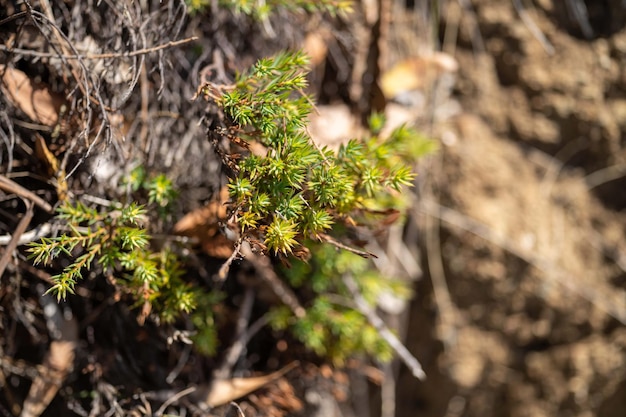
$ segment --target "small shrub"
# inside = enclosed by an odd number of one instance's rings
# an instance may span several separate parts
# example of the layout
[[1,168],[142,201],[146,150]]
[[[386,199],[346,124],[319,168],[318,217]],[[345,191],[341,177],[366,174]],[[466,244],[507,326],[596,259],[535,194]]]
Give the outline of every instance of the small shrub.
[[[341,364],[351,355],[365,353],[383,360],[392,357],[392,350],[349,300],[350,296],[340,279],[346,272],[357,276],[364,298],[373,304],[380,291],[390,291],[407,298],[409,291],[401,282],[379,275],[366,258],[371,255],[350,241],[362,229],[386,227],[386,221],[399,215],[397,208],[407,204],[400,191],[414,180],[410,162],[433,149],[432,143],[404,125],[385,138],[378,136],[386,120],[380,115],[371,116],[369,137],[351,140],[334,150],[315,144],[307,132],[307,118],[313,107],[311,99],[305,95],[307,58],[302,52],[284,52],[272,58],[261,59],[249,70],[239,75],[233,85],[205,84],[200,91],[204,98],[217,104],[221,114],[208,129],[208,133],[229,171],[230,223],[239,233],[240,242],[246,240],[259,251],[292,262],[292,268],[284,268],[281,273],[290,287],[310,294],[305,317],[296,317],[285,307],[272,308],[271,323],[275,329],[289,330],[310,349]],[[86,271],[97,269],[99,273],[117,277],[118,289],[133,296],[144,317],[152,311],[169,324],[183,314],[189,314],[197,332],[194,338],[197,349],[208,354],[214,353],[218,344],[213,314],[214,309],[223,300],[223,293],[200,289],[185,280],[183,266],[174,249],[152,247],[150,235],[145,227],[149,207],[161,217],[167,214],[176,194],[171,182],[163,175],[148,178],[143,168],[136,168],[125,182],[133,196],[142,195],[146,206],[135,203],[120,205],[98,211],[79,202],[62,205],[57,216],[66,224],[68,232],[53,238],[46,238],[29,248],[35,263],[49,263],[60,255],[69,258],[71,263],[53,278],[54,284],[50,291],[61,300],[74,293],[76,284]],[[242,149],[236,152],[220,145],[225,140]],[[260,144],[263,151],[252,152]]]

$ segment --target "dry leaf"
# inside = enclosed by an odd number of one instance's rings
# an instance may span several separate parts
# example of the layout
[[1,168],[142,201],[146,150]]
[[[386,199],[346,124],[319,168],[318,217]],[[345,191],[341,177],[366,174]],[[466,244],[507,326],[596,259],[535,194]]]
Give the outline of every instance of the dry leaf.
[[36,155],[46,166],[49,177],[55,176],[59,168],[59,162],[55,155],[49,150],[46,143],[44,139],[40,134],[36,134],[35,147],[35,151]]
[[435,53],[431,55],[409,58],[398,63],[389,70],[382,74],[380,82],[384,96],[388,99],[392,99],[405,92],[413,90],[423,90],[431,87],[442,74],[449,73],[455,73],[458,69],[458,62],[451,56],[444,53]]
[[2,65],[0,65],[0,77],[2,89],[9,101],[27,115],[33,121],[53,128],[57,123],[60,110],[65,101],[61,95],[51,93],[45,85],[40,84],[36,84],[22,71]]
[[298,362],[295,361],[277,371],[267,375],[257,377],[245,378],[234,378],[226,380],[216,380],[208,387],[199,387],[195,392],[189,395],[195,400],[204,403],[210,407],[215,407],[226,404],[249,394],[276,380],[291,370],[298,366]]
[[61,326],[61,336],[60,340],[53,340],[45,357],[42,365],[38,366],[39,373],[32,383],[28,395],[25,399],[20,417],[39,417],[45,410],[57,393],[72,369],[75,353],[75,349],[78,331],[77,323],[75,317],[68,320],[64,320]]
[[50,349],[40,369],[40,373],[33,381],[23,407],[20,417],[37,417],[41,415],[55,396],[66,378],[73,364],[75,343],[67,341],[53,341],[50,345]]
[[260,143],[256,141],[250,140],[248,143],[248,148],[251,154],[263,158],[267,156],[268,151],[266,147]]
[[220,223],[225,222],[228,218],[228,212],[226,204],[229,198],[228,190],[225,185],[220,191],[218,199],[211,202],[205,206],[189,213],[175,224],[173,231],[177,234],[198,239],[204,252],[213,257],[222,258],[228,258],[232,253],[234,249],[234,243],[225,236],[220,229]]
[[360,137],[363,131],[358,120],[353,114],[348,106],[344,104],[331,104],[318,106],[316,111],[311,113],[309,117],[309,132],[314,142],[321,147],[327,146],[331,149],[337,149],[343,144],[347,143],[349,139],[353,138]]
[[48,177],[51,178],[55,178],[55,187],[59,200],[65,200],[68,192],[68,186],[65,177],[65,170],[60,169],[60,163],[56,157],[48,148],[44,139],[41,135],[36,134],[35,149],[36,156],[46,165]]
[[317,31],[307,34],[304,40],[302,48],[306,54],[310,57],[310,63],[311,67],[315,67],[320,64],[325,60],[328,53],[328,47],[325,40],[329,37],[327,34]]

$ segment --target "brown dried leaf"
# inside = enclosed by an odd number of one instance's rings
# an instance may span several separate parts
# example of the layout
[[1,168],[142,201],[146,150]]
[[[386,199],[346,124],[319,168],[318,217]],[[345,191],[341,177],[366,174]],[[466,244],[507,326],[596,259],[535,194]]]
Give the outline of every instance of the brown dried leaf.
[[344,104],[330,104],[317,107],[317,111],[313,112],[309,115],[309,132],[314,142],[320,147],[328,146],[331,149],[337,149],[343,144],[347,143],[349,139],[362,136],[362,129],[359,121],[354,115],[348,106]]
[[67,198],[68,188],[67,182],[65,178],[65,170],[60,169],[60,163],[54,154],[49,150],[43,137],[39,134],[35,134],[36,139],[35,142],[35,150],[36,156],[46,165],[48,177],[55,179],[55,186],[59,200],[64,200]]
[[0,65],[0,85],[5,95],[14,106],[18,108],[28,116],[32,121],[51,127],[57,124],[60,110],[65,102],[64,98],[60,95],[51,93],[45,85],[35,83],[22,71],[2,65]]
[[444,73],[455,73],[458,69],[458,62],[451,56],[444,53],[436,53],[426,56],[412,57],[399,62],[389,70],[382,74],[380,82],[383,93],[387,99],[391,99],[407,91],[429,89]]
[[50,177],[55,175],[59,169],[60,164],[58,160],[54,154],[49,150],[47,145],[44,139],[40,134],[36,134],[35,147],[35,153],[39,160],[41,160],[46,166],[47,172]]
[[212,383],[208,389],[200,387],[191,396],[198,401],[202,402],[211,407],[215,407],[226,404],[249,394],[276,380],[297,366],[299,362],[295,361],[275,372],[263,376],[247,378],[234,378],[226,380],[217,380]]
[[296,395],[293,387],[286,378],[282,378],[278,380],[274,389],[270,390],[269,395],[272,400],[274,405],[291,413],[302,410],[303,406],[302,402]]
[[304,40],[302,48],[306,54],[310,57],[310,63],[311,67],[315,67],[325,61],[328,53],[327,39],[329,36],[325,32],[319,31],[315,31],[307,34]]
[[75,340],[56,340],[51,342],[49,351],[46,356],[42,365],[38,367],[40,371],[38,376],[34,379],[29,391],[28,395],[24,402],[22,411],[19,417],[39,417],[45,410],[49,404],[56,395],[72,368],[74,357],[74,352],[76,344]]
[[252,154],[259,157],[263,157],[263,158],[267,156],[268,151],[266,147],[260,143],[256,141],[249,141],[248,144],[248,148],[251,153]]
[[204,252],[213,257],[222,258],[228,258],[232,253],[234,249],[234,243],[223,234],[220,229],[220,223],[227,221],[228,217],[227,203],[229,198],[228,190],[225,185],[220,191],[218,199],[212,201],[205,206],[189,213],[177,222],[173,229],[174,233],[184,236],[195,238],[199,241]]

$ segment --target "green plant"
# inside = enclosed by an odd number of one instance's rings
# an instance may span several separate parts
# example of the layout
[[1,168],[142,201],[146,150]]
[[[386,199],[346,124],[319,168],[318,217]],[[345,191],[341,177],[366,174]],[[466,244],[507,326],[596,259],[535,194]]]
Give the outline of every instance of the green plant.
[[371,264],[369,260],[348,251],[339,251],[331,246],[322,244],[312,244],[311,249],[312,256],[308,262],[294,261],[290,268],[282,268],[282,274],[291,286],[314,294],[306,310],[307,314],[302,318],[295,318],[288,309],[283,306],[272,308],[270,323],[275,330],[288,330],[306,346],[320,356],[328,357],[338,366],[343,366],[350,357],[368,355],[382,361],[390,360],[393,355],[392,349],[354,303],[342,280],[343,274],[351,274],[359,277],[358,282],[365,299],[373,305],[377,302],[376,297],[383,292],[389,292],[402,299],[407,299],[411,294],[406,282],[382,276]]
[[150,282],[155,280],[158,270],[158,266],[155,259],[150,259],[143,250],[148,246],[148,234],[138,225],[145,219],[146,209],[135,204],[101,213],[78,202],[74,205],[65,203],[58,210],[57,218],[65,221],[71,233],[52,238],[42,238],[41,242],[32,244],[30,250],[35,264],[42,263],[46,264],[63,254],[73,258],[79,250],[82,254],[78,256],[59,274],[52,277],[54,284],[48,292],[54,293],[59,300],[66,298],[68,293],[73,294],[76,282],[81,278],[84,271],[91,269],[95,261],[105,269],[112,269],[119,265],[132,272],[133,281],[142,282]]
[[[310,349],[341,364],[352,354],[370,354],[381,360],[391,359],[392,350],[363,313],[349,301],[350,296],[341,279],[347,273],[358,275],[360,290],[368,302],[375,304],[375,295],[387,290],[401,297],[408,297],[409,291],[401,281],[381,276],[366,258],[369,253],[347,246],[348,237],[362,228],[375,228],[390,217],[397,217],[397,210],[409,202],[400,192],[403,187],[410,186],[414,177],[410,165],[415,159],[434,150],[435,144],[407,126],[400,126],[384,138],[379,135],[386,123],[384,115],[375,114],[370,117],[370,137],[351,140],[334,150],[316,145],[307,132],[307,118],[313,107],[312,100],[302,92],[306,85],[306,57],[300,52],[284,52],[274,57],[260,60],[252,69],[239,75],[234,85],[222,86],[207,84],[203,89],[205,97],[216,102],[225,114],[226,125],[210,127],[209,134],[215,145],[219,147],[219,139],[228,138],[232,143],[249,150],[254,142],[262,144],[266,151],[259,153],[229,154],[217,149],[233,173],[230,179],[231,217],[241,236],[262,251],[284,258],[292,254],[300,259],[281,271],[292,288],[306,288],[314,293],[303,317],[295,317],[288,307],[273,308],[271,322],[275,329],[288,329]],[[337,247],[350,250],[337,252]]]
[[[223,7],[236,12],[246,14],[260,20],[265,19],[277,9],[284,9],[292,11],[305,11],[312,12],[325,11],[333,14],[339,11],[347,11],[351,9],[352,0],[267,0],[263,1],[253,0],[219,0],[218,4]],[[210,6],[211,0],[186,0],[191,14],[201,11]]]
[[337,222],[343,225],[355,224],[355,218],[364,213],[373,213],[378,199],[411,183],[414,177],[409,166],[405,164],[395,151],[404,144],[408,129],[402,128],[387,141],[374,136],[364,141],[352,140],[341,146],[337,152],[325,147],[321,148],[313,142],[306,130],[307,118],[312,109],[312,101],[301,90],[306,87],[306,56],[299,52],[284,52],[272,58],[262,59],[249,71],[240,75],[233,86],[206,85],[204,91],[206,98],[212,98],[221,106],[231,122],[228,126],[215,128],[211,133],[216,137],[225,136],[242,148],[250,148],[250,141],[257,141],[267,148],[264,156],[249,154],[239,158],[225,155],[225,161],[236,173],[231,179],[229,187],[232,200],[232,217],[238,225],[241,235],[262,250],[276,254],[288,255],[303,253],[305,239],[333,242],[327,235]]
[[[183,280],[184,270],[176,252],[166,247],[155,251],[150,244],[151,237],[144,226],[149,221],[146,208],[135,203],[124,206],[116,206],[99,211],[77,202],[63,204],[58,210],[56,218],[63,221],[69,232],[53,238],[44,238],[32,244],[29,250],[34,264],[49,264],[58,257],[65,256],[71,261],[59,274],[50,277],[54,283],[48,292],[54,294],[60,302],[75,292],[75,286],[87,271],[96,271],[111,278],[120,292],[131,295],[136,306],[141,308],[140,318],[153,311],[166,323],[171,323],[183,314],[191,314],[192,321],[198,328],[194,338],[197,349],[206,353],[214,353],[217,343],[211,308],[221,300],[220,292],[205,292]],[[156,196],[151,198],[160,207],[164,200]]]
[[[161,174],[148,176],[143,166],[139,165],[131,171],[127,177],[123,178],[122,183],[127,187],[129,192],[136,193],[140,191],[147,193],[147,204],[154,206],[157,210],[160,217],[164,218],[171,210],[172,203],[176,200],[178,194],[174,187],[172,182],[165,174]],[[138,195],[134,193],[134,198]]]
[[[366,316],[353,305],[341,277],[348,273],[356,275],[365,300],[373,304],[380,291],[390,291],[402,297],[408,296],[408,290],[399,281],[380,276],[367,258],[370,254],[351,244],[350,237],[362,229],[375,228],[391,217],[397,217],[397,208],[407,204],[400,190],[412,183],[411,161],[433,149],[433,144],[406,126],[401,126],[384,138],[379,135],[386,121],[382,115],[371,115],[369,137],[352,140],[334,150],[314,144],[307,131],[307,118],[313,107],[312,100],[302,92],[306,85],[306,58],[301,52],[284,52],[272,58],[262,59],[248,71],[240,74],[233,85],[206,84],[201,90],[205,98],[218,104],[223,122],[209,126],[208,133],[231,173],[229,180],[231,226],[238,230],[240,240],[245,240],[261,251],[286,260],[293,256],[300,259],[281,272],[289,286],[309,294],[305,317],[294,317],[290,310],[280,307],[272,308],[272,325],[277,329],[288,329],[310,349],[341,364],[352,354],[371,354],[380,359],[390,359],[392,351]],[[194,338],[198,350],[213,354],[218,344],[213,314],[214,309],[222,300],[223,294],[216,291],[202,291],[183,278],[184,270],[176,251],[166,246],[156,249],[150,244],[148,209],[138,204],[116,205],[99,211],[79,203],[61,205],[57,215],[68,227],[68,233],[33,244],[30,250],[35,263],[49,263],[63,255],[71,262],[53,278],[54,284],[50,291],[60,300],[73,293],[77,282],[87,270],[94,270],[117,279],[119,289],[131,295],[143,311],[155,311],[165,322],[172,322],[182,314],[189,315],[197,333]],[[164,175],[148,176],[141,167],[132,171],[125,183],[134,198],[141,197],[147,206],[163,215],[176,197],[172,184]],[[219,146],[224,139],[244,149],[240,153]],[[253,142],[262,145],[263,150],[252,153]]]

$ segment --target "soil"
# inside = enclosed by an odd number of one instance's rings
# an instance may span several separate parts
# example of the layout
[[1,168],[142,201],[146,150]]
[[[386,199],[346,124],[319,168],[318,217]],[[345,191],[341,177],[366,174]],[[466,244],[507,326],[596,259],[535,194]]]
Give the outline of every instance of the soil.
[[[438,219],[433,231],[424,233],[425,276],[417,285],[417,297],[411,308],[407,343],[424,363],[429,379],[422,384],[401,371],[398,392],[399,416],[620,416],[626,409],[626,263],[626,203],[625,74],[623,66],[626,45],[625,10],[619,2],[587,3],[591,33],[582,33],[580,23],[569,19],[562,2],[536,1],[524,11],[546,39],[542,42],[525,23],[511,1],[472,0],[473,13],[463,13],[454,54],[460,64],[455,94],[464,111],[443,128],[444,148],[427,180],[433,191],[418,212]],[[480,33],[484,50],[477,48],[475,28]],[[447,12],[455,16],[457,5],[448,4]]]
[[[474,0],[467,2],[440,2],[439,48],[458,62],[458,72],[446,61],[416,83],[424,90],[440,80],[441,71],[456,74],[439,112],[429,107],[417,116],[396,110],[404,121],[419,117],[425,130],[440,142],[440,152],[418,165],[417,197],[405,230],[406,245],[421,257],[422,274],[415,282],[415,296],[398,328],[408,347],[424,367],[428,379],[420,382],[401,364],[393,364],[395,398],[380,388],[380,371],[360,360],[343,369],[332,369],[284,335],[264,329],[251,341],[237,376],[271,372],[298,358],[303,366],[267,388],[238,401],[245,416],[379,416],[381,405],[395,404],[383,417],[534,416],[621,417],[626,411],[626,66],[626,8],[622,1]],[[97,143],[90,158],[70,157],[67,169],[83,164],[66,184],[75,195],[117,198],[128,195],[118,180],[139,164],[174,177],[181,201],[164,229],[188,212],[205,205],[224,183],[220,163],[205,135],[202,119],[209,113],[206,106],[189,101],[203,77],[229,77],[258,58],[301,43],[307,31],[320,43],[311,85],[319,90],[320,102],[338,106],[329,113],[353,115],[346,102],[363,111],[381,104],[354,101],[354,90],[366,97],[377,94],[373,85],[350,86],[353,66],[421,53],[403,19],[418,2],[403,0],[387,35],[391,47],[369,54],[375,39],[358,39],[368,27],[362,14],[335,26],[318,20],[280,14],[263,28],[238,15],[220,12],[206,19],[195,16],[182,26],[178,2],[154,2],[145,9],[118,10],[113,2],[102,2],[88,14],[69,1],[53,10],[64,28],[84,38],[79,47],[89,52],[93,41],[103,48],[91,52],[139,50],[198,34],[211,48],[186,46],[144,56],[147,73],[135,73],[139,62],[128,56],[110,72],[94,63],[88,70],[98,74],[104,106],[120,107],[111,137]],[[42,416],[145,412],[150,403],[140,393],[161,391],[168,398],[188,384],[206,382],[223,357],[206,358],[196,354],[168,328],[163,329],[150,320],[140,326],[136,309],[114,301],[119,296],[105,280],[86,280],[67,305],[80,320],[73,371]],[[37,270],[28,264],[22,249],[4,273],[0,295],[1,415],[16,415],[51,345],[39,285],[54,269]],[[14,126],[0,113],[3,139],[13,127],[18,142],[4,141],[1,175],[24,171],[35,175],[15,176],[15,181],[52,201],[61,190],[48,182],[44,161],[35,155],[28,112],[3,97],[0,109],[18,122]],[[68,79],[58,62],[3,55],[0,64],[17,61],[19,69],[63,97]],[[224,287],[232,298],[219,313],[220,338],[230,340],[239,306],[244,283],[230,278]],[[15,40],[7,34],[22,31],[15,42],[24,49],[51,51],[32,25],[19,26],[15,21],[4,21],[3,45]],[[17,199],[3,196],[0,205],[1,234],[13,234],[26,207]],[[202,254],[188,254],[195,281],[207,283],[223,262]],[[87,122],[82,101],[69,110],[79,127]],[[77,146],[80,129],[73,126],[76,134],[50,151]],[[185,363],[173,385],[165,381],[178,364]],[[38,209],[32,223],[46,223],[51,216]],[[134,27],[124,13],[152,22]],[[585,4],[587,13],[575,18],[572,6]],[[236,415],[235,409],[217,408],[213,415]],[[206,416],[186,403],[179,409]],[[385,69],[356,74],[363,80]],[[105,24],[115,10],[119,25]],[[244,264],[236,273],[254,275]],[[16,2],[0,1],[0,5],[17,8]],[[350,132],[358,122],[351,120],[345,131]]]

